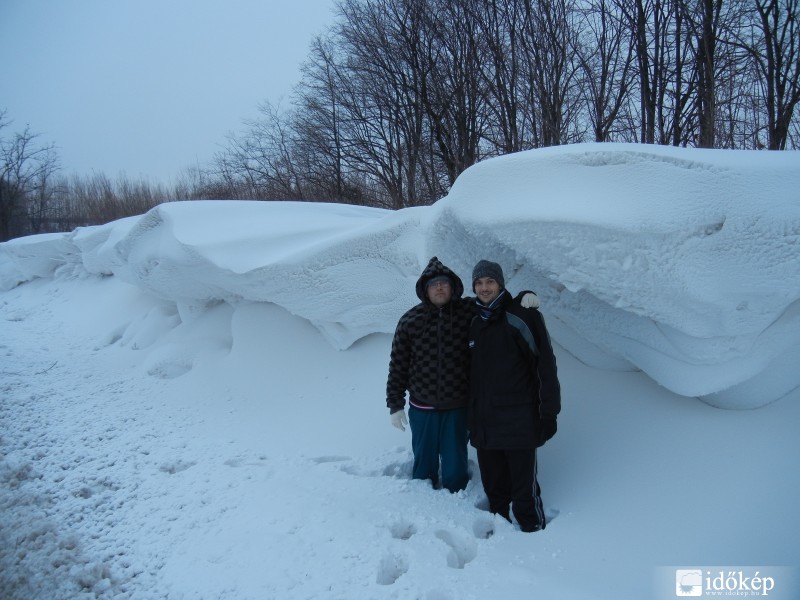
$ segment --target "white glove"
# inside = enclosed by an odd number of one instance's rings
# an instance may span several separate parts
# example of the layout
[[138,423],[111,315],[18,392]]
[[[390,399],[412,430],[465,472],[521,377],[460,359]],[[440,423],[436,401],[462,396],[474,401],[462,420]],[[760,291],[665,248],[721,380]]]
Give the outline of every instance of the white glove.
[[524,294],[520,301],[521,306],[524,308],[538,308],[540,304],[538,297],[535,293],[529,292]]
[[402,431],[405,431],[405,427],[408,423],[404,410],[400,410],[395,412],[390,415],[391,424]]

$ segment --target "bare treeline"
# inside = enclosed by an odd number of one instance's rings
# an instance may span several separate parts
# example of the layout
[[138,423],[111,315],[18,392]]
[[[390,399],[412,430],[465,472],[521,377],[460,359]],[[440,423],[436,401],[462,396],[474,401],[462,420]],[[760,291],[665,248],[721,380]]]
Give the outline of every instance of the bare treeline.
[[52,145],[37,145],[38,137],[27,128],[21,133],[17,133],[8,138],[0,137],[0,242],[25,235],[72,230],[77,227],[101,224],[125,217],[144,213],[160,203],[178,198],[179,185],[169,191],[163,186],[145,181],[134,181],[122,176],[113,181],[103,174],[68,178],[59,175],[58,157]]
[[0,111],[0,242],[24,235],[71,230],[77,227],[107,223],[124,217],[143,214],[158,204],[173,200],[192,200],[221,197],[226,198],[225,190],[220,190],[204,171],[198,169],[186,170],[172,187],[144,180],[135,180],[123,175],[113,180],[101,173],[88,176],[65,177],[59,174],[59,161],[54,145],[42,145],[39,141],[40,136],[31,132],[29,127],[18,133],[6,134],[9,124],[4,111]]
[[197,198],[330,201],[396,208],[430,204],[444,195],[461,172],[484,158],[535,148],[581,142],[630,142],[694,147],[783,150],[800,148],[800,120],[794,114],[800,98],[800,0],[339,0],[334,26],[314,40],[288,107],[261,105],[258,119],[246,122],[207,168],[186,174],[176,190],[133,190],[105,181],[71,182],[64,193],[83,207],[82,194],[102,198],[100,191],[84,192],[82,188],[111,186],[122,205],[138,209],[159,200]]
[[443,196],[460,172],[484,158],[527,149],[586,141],[620,141],[709,148],[786,149],[800,146],[798,119],[793,116],[800,97],[800,11],[795,0],[341,0],[336,26],[314,41],[289,111],[263,105],[260,118],[230,140],[226,151],[217,156],[215,171],[241,197],[313,199],[355,202],[395,208],[428,204]]

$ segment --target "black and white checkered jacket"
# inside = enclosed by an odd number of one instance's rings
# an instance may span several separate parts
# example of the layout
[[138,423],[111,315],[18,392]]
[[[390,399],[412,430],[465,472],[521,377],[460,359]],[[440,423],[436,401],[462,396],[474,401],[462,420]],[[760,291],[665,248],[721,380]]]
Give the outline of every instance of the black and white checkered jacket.
[[[392,344],[387,385],[387,405],[392,413],[404,409],[407,390],[412,404],[437,409],[453,409],[467,406],[469,398],[469,361],[468,338],[469,324],[476,311],[474,298],[461,298],[464,290],[462,280],[434,256],[429,262],[416,284],[417,297],[422,301],[403,315],[398,323]],[[453,283],[453,295],[451,301],[440,309],[427,298],[426,285],[431,278],[447,275]]]

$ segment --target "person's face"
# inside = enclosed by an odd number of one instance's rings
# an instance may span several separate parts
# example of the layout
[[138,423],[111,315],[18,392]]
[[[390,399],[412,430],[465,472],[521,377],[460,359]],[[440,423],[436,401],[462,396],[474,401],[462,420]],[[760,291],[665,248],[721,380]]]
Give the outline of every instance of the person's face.
[[480,302],[485,305],[489,305],[500,293],[501,289],[500,285],[497,281],[490,277],[483,277],[476,280],[474,284],[474,290],[477,297]]
[[448,303],[452,296],[452,286],[448,280],[439,280],[432,283],[427,286],[427,294],[429,299],[436,307],[440,308]]

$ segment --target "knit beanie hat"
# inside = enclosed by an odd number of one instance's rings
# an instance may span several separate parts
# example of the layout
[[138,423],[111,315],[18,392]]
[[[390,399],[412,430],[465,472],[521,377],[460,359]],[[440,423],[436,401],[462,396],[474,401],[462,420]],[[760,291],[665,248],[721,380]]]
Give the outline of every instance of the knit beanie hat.
[[501,288],[505,288],[505,285],[502,267],[497,263],[485,260],[481,260],[474,267],[472,275],[472,287],[474,292],[475,282],[478,278],[489,277],[495,280],[499,284]]

